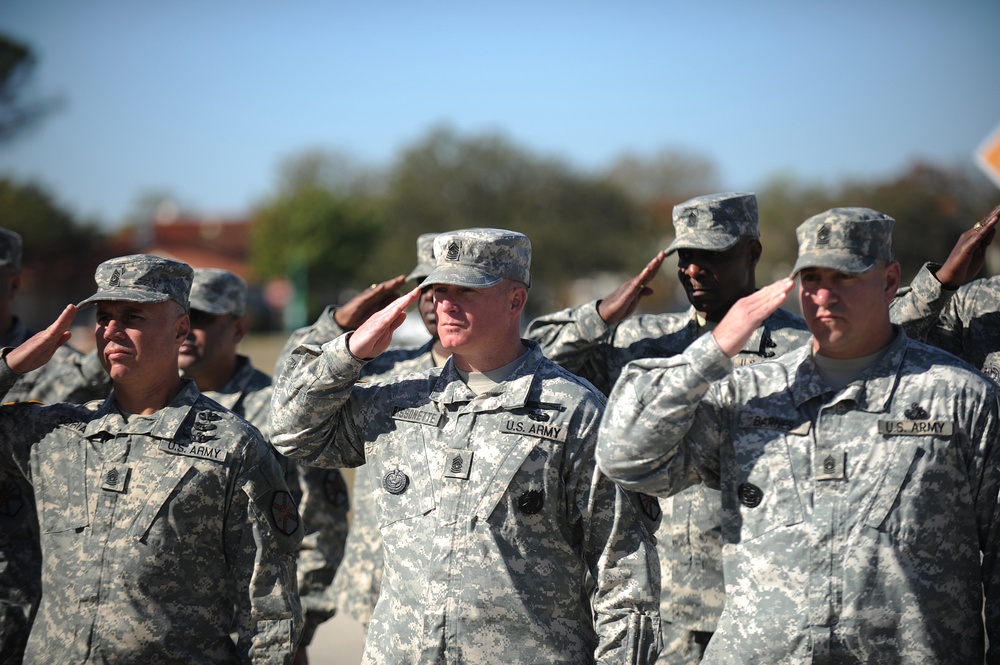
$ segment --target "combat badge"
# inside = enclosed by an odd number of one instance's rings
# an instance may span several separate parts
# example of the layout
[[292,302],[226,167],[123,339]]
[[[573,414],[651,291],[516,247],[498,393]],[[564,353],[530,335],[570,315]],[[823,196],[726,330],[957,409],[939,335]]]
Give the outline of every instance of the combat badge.
[[397,468],[384,475],[382,482],[383,487],[389,494],[398,495],[406,491],[409,483],[409,477]]
[[299,517],[297,509],[291,496],[287,491],[280,490],[275,492],[271,504],[271,511],[275,526],[279,530],[286,535],[290,535],[296,531],[299,525]]
[[755,485],[750,483],[741,483],[737,490],[737,494],[741,503],[748,508],[755,508],[761,504],[763,497],[763,493],[761,489]]

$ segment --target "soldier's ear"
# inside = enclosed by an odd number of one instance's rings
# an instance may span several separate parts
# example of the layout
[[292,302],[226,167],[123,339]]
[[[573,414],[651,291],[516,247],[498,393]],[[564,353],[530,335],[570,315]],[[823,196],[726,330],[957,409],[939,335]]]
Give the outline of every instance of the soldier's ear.
[[187,312],[178,317],[175,323],[175,341],[181,343],[189,337],[191,330],[191,325],[190,316]]

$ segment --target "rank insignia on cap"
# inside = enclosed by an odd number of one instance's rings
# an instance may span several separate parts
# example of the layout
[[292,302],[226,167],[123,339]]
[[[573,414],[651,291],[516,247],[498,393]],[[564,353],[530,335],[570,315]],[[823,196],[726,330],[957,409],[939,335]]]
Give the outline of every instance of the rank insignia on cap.
[[544,504],[544,492],[533,489],[524,492],[517,500],[518,507],[521,512],[528,515],[534,515],[541,511]]
[[923,407],[916,403],[912,403],[909,409],[904,412],[905,417],[910,420],[925,420],[929,419],[930,415]]
[[123,273],[122,268],[116,268],[113,272],[109,279],[108,285],[112,287],[116,287],[119,286],[121,277]]
[[826,245],[830,242],[831,232],[828,226],[824,225],[818,229],[817,234],[817,245]]
[[395,495],[399,495],[406,491],[409,483],[409,477],[397,468],[385,474],[382,481],[383,488],[389,493]]
[[287,491],[281,490],[275,492],[274,496],[271,503],[271,511],[275,526],[279,530],[286,535],[290,535],[297,530],[299,523],[299,516],[294,502],[291,496]]
[[460,256],[461,248],[460,244],[456,241],[451,241],[447,247],[445,259],[449,261],[455,261],[459,260]]
[[16,515],[24,505],[24,497],[18,483],[11,481],[0,482],[0,515],[8,517],[12,517]]

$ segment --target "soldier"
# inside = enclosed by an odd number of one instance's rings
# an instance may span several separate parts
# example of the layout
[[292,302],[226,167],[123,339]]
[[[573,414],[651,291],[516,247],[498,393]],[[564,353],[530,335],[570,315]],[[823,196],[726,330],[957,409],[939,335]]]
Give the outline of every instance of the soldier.
[[899,285],[899,266],[891,257],[892,218],[866,208],[840,208],[811,217],[796,229],[800,252],[792,273],[800,275],[800,303],[813,336],[810,344],[774,360],[734,370],[731,360],[760,323],[786,299],[794,281],[783,279],[738,302],[714,330],[674,358],[633,361],[625,368],[611,395],[596,451],[600,467],[623,486],[667,496],[699,481],[722,489],[726,608],[704,658],[706,663],[984,663],[984,625],[992,646],[985,662],[1000,662],[1000,579],[996,565],[1000,544],[1000,395],[995,385],[955,356],[911,339],[890,321],[889,305]]
[[[605,298],[536,319],[529,325],[526,336],[539,342],[545,355],[609,393],[624,366],[633,359],[670,357],[677,354],[718,323],[735,301],[756,291],[755,270],[761,254],[756,196],[746,193],[724,193],[697,197],[676,205],[672,213],[676,239],[638,274]],[[657,550],[660,558],[662,581],[660,613],[663,645],[658,664],[698,663],[717,624],[725,601],[722,566],[721,497],[717,489],[696,485],[659,502],[663,513],[657,532]],[[736,364],[750,364],[788,352],[810,339],[804,320],[779,308],[761,324],[738,355]],[[678,252],[677,275],[692,307],[686,312],[631,316],[642,297],[652,292],[648,285],[667,255]]]
[[[256,429],[199,393],[195,383],[178,375],[178,350],[189,333],[188,297],[193,271],[185,264],[144,254],[106,260],[96,271],[97,292],[78,306],[97,305],[95,336],[99,359],[114,383],[108,399],[81,406],[65,403],[46,406],[25,403],[0,406],[0,466],[32,483],[37,498],[43,557],[43,596],[26,651],[26,663],[290,663],[300,627],[300,612],[294,578],[294,554],[302,537],[299,518],[273,454]],[[77,308],[70,304],[51,326],[14,349],[6,349],[0,367],[0,386],[6,392],[18,376],[41,366],[67,339]],[[229,630],[235,626],[239,637],[235,644]]]
[[435,241],[436,268],[420,286],[433,286],[439,340],[453,354],[443,367],[401,376],[385,382],[357,381],[365,362],[383,352],[421,290],[414,289],[368,319],[358,329],[323,345],[297,347],[277,383],[271,415],[272,441],[280,451],[312,464],[353,467],[366,462],[378,486],[376,509],[384,544],[384,575],[362,662],[401,665],[420,662],[507,663],[647,663],[654,660],[658,641],[656,607],[659,579],[651,538],[638,515],[637,498],[617,488],[595,469],[593,446],[604,400],[590,385],[545,359],[536,344],[520,339],[520,320],[529,287],[530,243],[523,234],[493,229],[471,229],[440,234]]
[[[368,471],[368,464],[356,468],[352,491],[353,517],[342,564],[338,569],[333,585],[334,606],[342,613],[352,617],[367,629],[380,592],[383,569],[382,560],[382,540],[375,511],[375,484]],[[386,379],[411,372],[442,366],[451,353],[442,346],[436,332],[436,318],[431,287],[422,287],[417,307],[430,339],[419,347],[389,349],[363,368],[361,376],[368,380]],[[433,243],[438,233],[425,233],[417,238],[417,265],[406,277],[407,283],[414,280],[418,283],[428,276],[434,268]],[[299,343],[322,344],[338,336],[342,332],[335,334],[328,333],[308,340],[302,339]]]
[[[0,467],[0,664],[13,665],[21,664],[28,636],[41,594],[41,555],[35,502],[31,486],[17,474],[9,474]],[[106,391],[85,390],[86,386],[70,386],[59,378],[56,368],[80,358],[81,354],[68,345],[62,345],[48,364],[19,376],[5,397],[9,401],[37,401],[49,403],[60,401],[85,401],[105,396]],[[13,303],[21,288],[22,252],[22,238],[18,233],[0,227],[0,331],[0,347],[15,347],[36,333],[14,314]]]
[[963,234],[943,265],[925,264],[907,289],[901,291],[891,304],[892,321],[902,324],[909,335],[944,349],[966,360],[996,381],[1000,382],[1000,276],[970,281],[984,265],[986,249],[993,240],[1000,213],[1000,205]]
[[[195,269],[190,293],[191,331],[179,348],[179,365],[182,376],[193,379],[202,394],[243,417],[260,430],[266,440],[272,388],[271,377],[254,367],[248,357],[237,352],[249,328],[246,306],[248,289],[243,279],[226,269]],[[333,615],[334,608],[325,594],[343,557],[348,528],[347,515],[349,504],[346,484],[337,469],[317,469],[298,465],[287,458],[275,454],[303,521],[303,540],[297,563],[298,587],[304,619],[304,628],[296,663],[306,664],[306,647],[311,641],[317,627]]]

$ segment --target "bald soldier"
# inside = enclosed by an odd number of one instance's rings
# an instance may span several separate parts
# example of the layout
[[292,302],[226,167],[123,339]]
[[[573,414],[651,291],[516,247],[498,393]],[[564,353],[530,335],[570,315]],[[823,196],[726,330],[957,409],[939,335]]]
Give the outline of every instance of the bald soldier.
[[[188,311],[192,271],[188,265],[145,254],[107,260],[96,269],[97,292],[78,306],[96,306],[95,339],[100,360],[113,383],[113,392],[106,400],[81,406],[18,404],[0,406],[0,467],[31,482],[37,499],[42,548],[43,595],[24,661],[28,663],[206,663],[290,663],[300,628],[300,610],[295,587],[294,556],[301,539],[300,519],[273,454],[256,429],[202,394],[191,380],[179,377],[177,355],[191,327]],[[0,368],[0,386],[6,392],[19,375],[42,366],[67,339],[77,308],[70,304],[53,324],[14,349],[4,349]]]
[[[955,356],[911,339],[889,319],[889,306],[899,286],[899,267],[891,253],[892,218],[867,208],[836,208],[810,218],[797,228],[800,305],[813,336],[809,345],[770,361],[734,369],[732,360],[758,325],[784,301],[794,282],[784,279],[740,300],[714,329],[674,358],[633,361],[626,367],[612,391],[596,450],[601,469],[625,487],[667,496],[701,481],[722,491],[726,606],[703,662],[973,664],[1000,662],[1000,528],[1000,397],[997,386]],[[991,649],[983,652],[987,633]]]
[[656,656],[658,573],[650,534],[645,531],[637,499],[596,472],[593,446],[604,400],[590,385],[545,359],[536,345],[520,339],[520,321],[530,282],[530,243],[524,234],[495,229],[467,229],[438,235],[434,248],[436,267],[420,286],[432,286],[441,343],[453,353],[444,366],[379,382],[358,381],[363,366],[388,348],[394,330],[406,319],[404,311],[420,297],[416,288],[373,315],[356,330],[321,346],[298,346],[277,382],[271,414],[272,441],[279,450],[313,465],[356,466],[365,462],[376,482],[376,511],[384,545],[384,578],[365,647],[363,663],[393,665],[440,662],[533,664],[650,663]]

